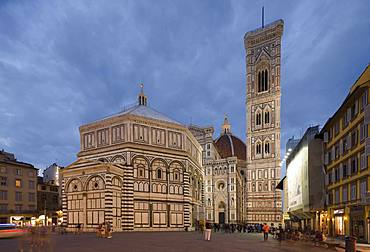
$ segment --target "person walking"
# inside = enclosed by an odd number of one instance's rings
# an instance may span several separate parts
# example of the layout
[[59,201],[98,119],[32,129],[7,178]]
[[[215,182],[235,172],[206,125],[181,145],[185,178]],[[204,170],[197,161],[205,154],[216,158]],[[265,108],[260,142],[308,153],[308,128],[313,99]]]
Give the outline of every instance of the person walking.
[[206,221],[205,230],[205,235],[204,240],[209,241],[210,241],[212,228],[211,223],[207,222]]
[[267,241],[268,239],[268,234],[270,230],[270,227],[266,224],[268,223],[264,223],[264,224],[262,228],[263,233],[264,237],[264,241]]

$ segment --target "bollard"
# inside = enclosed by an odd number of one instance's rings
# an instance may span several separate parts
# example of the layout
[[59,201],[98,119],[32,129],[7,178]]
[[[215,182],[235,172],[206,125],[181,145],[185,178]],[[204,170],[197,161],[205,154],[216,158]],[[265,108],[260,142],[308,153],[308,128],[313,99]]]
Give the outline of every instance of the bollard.
[[356,245],[357,239],[354,237],[350,236],[346,236],[345,241],[345,252],[356,252]]

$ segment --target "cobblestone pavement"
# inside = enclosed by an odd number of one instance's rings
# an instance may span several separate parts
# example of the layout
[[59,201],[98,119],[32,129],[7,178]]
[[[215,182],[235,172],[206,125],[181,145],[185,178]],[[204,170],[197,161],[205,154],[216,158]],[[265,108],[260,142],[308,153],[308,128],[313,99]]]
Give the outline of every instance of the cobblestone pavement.
[[[54,251],[52,252],[66,251],[70,252],[99,251],[107,252],[114,251],[147,251],[152,252],[159,251],[163,252],[172,251],[227,251],[256,251],[260,252],[273,251],[318,251],[328,251],[327,249],[315,247],[310,243],[303,242],[285,241],[280,242],[270,239],[264,243],[262,238],[262,234],[241,234],[237,233],[233,234],[216,233],[212,233],[211,241],[204,241],[202,235],[197,232],[134,232],[132,233],[114,233],[112,239],[102,238],[97,238],[95,234],[89,233],[78,235],[73,234],[61,235],[50,235],[47,241],[47,246],[40,249],[35,249],[32,251]],[[0,251],[8,252],[17,251],[22,243],[25,251],[29,251],[29,239],[0,239]]]

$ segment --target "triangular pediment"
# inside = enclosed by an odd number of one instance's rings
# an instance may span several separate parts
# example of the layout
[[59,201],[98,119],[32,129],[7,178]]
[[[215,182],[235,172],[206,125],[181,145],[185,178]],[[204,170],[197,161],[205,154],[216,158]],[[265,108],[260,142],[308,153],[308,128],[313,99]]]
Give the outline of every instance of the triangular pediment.
[[269,60],[271,57],[267,50],[263,48],[262,49],[257,56],[255,62],[261,61],[264,60]]

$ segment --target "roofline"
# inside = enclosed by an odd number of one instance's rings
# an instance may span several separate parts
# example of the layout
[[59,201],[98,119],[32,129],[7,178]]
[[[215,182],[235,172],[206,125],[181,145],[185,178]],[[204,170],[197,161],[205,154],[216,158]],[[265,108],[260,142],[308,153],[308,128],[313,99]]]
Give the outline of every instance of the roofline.
[[284,23],[283,19],[279,19],[277,20],[272,22],[268,24],[263,27],[260,27],[245,33],[244,39],[247,39],[247,37],[257,35],[259,33],[275,27],[276,26],[280,24],[284,25]]
[[[336,116],[342,110],[344,106],[347,102],[356,92],[362,88],[364,88],[362,85],[368,82],[369,82],[369,80],[364,82],[365,83],[358,83],[358,82],[360,79],[369,68],[370,71],[370,63],[369,63],[364,70],[352,85],[349,92],[344,100],[337,110],[334,113],[325,123],[320,132],[324,132],[327,126]],[[351,89],[354,88],[353,90]]]
[[81,130],[81,128],[91,126],[96,123],[103,122],[110,119],[115,118],[113,117],[125,116],[130,117],[128,116],[139,117],[143,117],[143,118],[157,122],[161,122],[163,123],[170,124],[187,128],[187,126],[171,118],[164,114],[149,106],[146,107],[148,107],[156,112],[164,115],[174,122],[162,120],[144,116],[134,115],[136,114],[125,113],[123,112],[127,112],[127,111],[143,105],[136,105],[132,107],[130,107],[130,108],[103,118],[79,126],[79,130]]
[[39,169],[34,167],[34,165],[28,163],[22,162],[15,160],[0,160],[0,163],[7,163],[16,165],[20,165],[25,166],[32,169],[39,170]]

